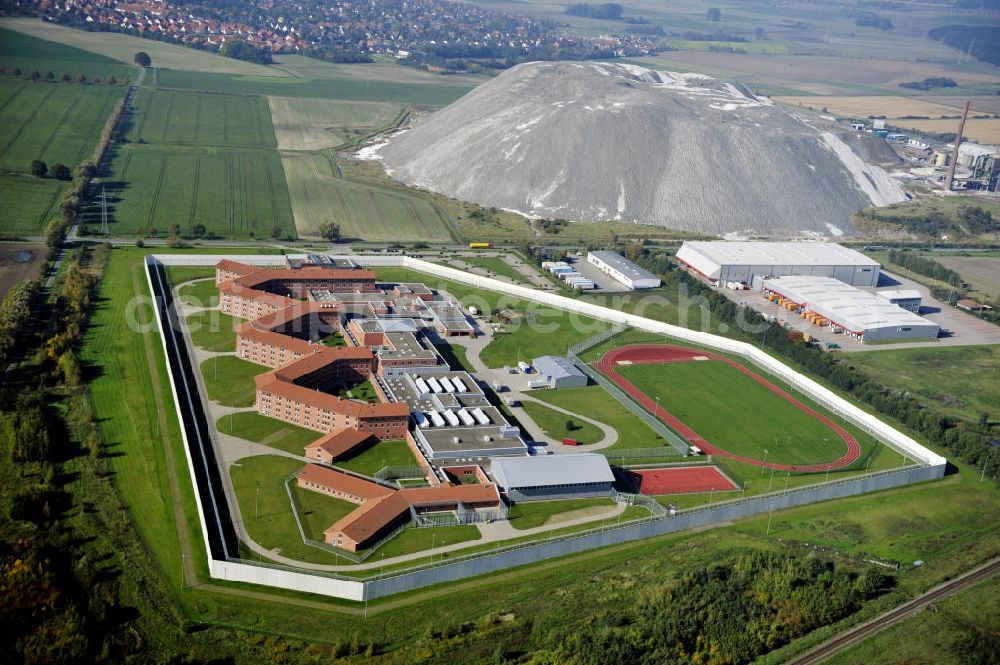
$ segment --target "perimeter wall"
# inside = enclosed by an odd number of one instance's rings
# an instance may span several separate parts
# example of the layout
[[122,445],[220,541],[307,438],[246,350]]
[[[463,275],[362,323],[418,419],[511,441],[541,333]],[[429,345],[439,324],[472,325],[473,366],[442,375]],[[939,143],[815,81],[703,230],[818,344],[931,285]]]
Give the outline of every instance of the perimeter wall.
[[147,257],[146,269],[168,365],[190,473],[197,488],[195,494],[212,578],[251,583],[360,601],[390,595],[617,544],[821,501],[856,495],[939,478],[944,474],[946,459],[749,344],[648,319],[565,297],[487,278],[405,256],[351,256],[364,267],[403,267],[483,289],[503,292],[515,298],[575,312],[593,318],[629,326],[740,356],[778,377],[917,463],[913,466],[684,511],[672,516],[653,517],[571,535],[455,558],[447,563],[369,577],[365,580],[239,560],[218,531],[218,516],[227,514],[224,496],[199,482],[209,469],[201,468],[214,455],[203,449],[205,437],[189,435],[189,401],[178,394],[177,377],[170,367],[186,365],[184,345],[167,342],[180,333],[163,326],[173,318],[168,312],[166,287],[158,274],[160,266],[179,265],[189,266],[212,265],[223,258],[259,265],[282,265],[283,256],[151,255]]

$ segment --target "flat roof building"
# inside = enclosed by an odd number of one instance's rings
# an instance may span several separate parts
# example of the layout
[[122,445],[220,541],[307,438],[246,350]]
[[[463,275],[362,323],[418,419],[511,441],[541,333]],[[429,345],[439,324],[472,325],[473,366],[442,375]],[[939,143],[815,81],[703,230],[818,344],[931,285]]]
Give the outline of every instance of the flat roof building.
[[630,290],[637,290],[660,287],[661,280],[651,272],[642,268],[619,254],[609,251],[593,251],[588,253],[588,262],[592,264]]
[[734,282],[753,284],[753,278],[778,277],[797,275],[831,277],[854,286],[877,286],[881,265],[876,261],[856,251],[833,243],[819,242],[754,242],[732,241],[685,241],[675,257],[678,261],[710,281],[719,283]]
[[544,455],[525,457],[491,458],[491,472],[496,482],[512,501],[521,501],[578,498],[608,496],[613,486],[615,479],[605,455],[591,453]]
[[908,311],[919,313],[922,300],[922,296],[920,292],[914,289],[908,289],[904,290],[888,290],[876,292],[875,296],[884,301],[898,306]]
[[875,295],[850,286],[836,279],[827,277],[788,276],[763,280],[763,290],[768,293],[774,293],[829,320],[831,327],[839,328],[856,338],[866,341],[937,337],[939,330],[939,325],[879,298]]
[[586,386],[588,381],[587,377],[584,373],[565,357],[550,355],[536,358],[531,363],[539,375],[543,376],[551,388],[555,389],[559,388],[580,387]]

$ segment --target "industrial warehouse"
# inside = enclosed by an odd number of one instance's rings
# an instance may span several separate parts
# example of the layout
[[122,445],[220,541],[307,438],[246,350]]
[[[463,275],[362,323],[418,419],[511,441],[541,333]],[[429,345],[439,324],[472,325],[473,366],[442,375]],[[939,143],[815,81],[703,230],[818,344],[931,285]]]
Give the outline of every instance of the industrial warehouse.
[[[900,296],[895,292],[886,297],[862,291],[831,277],[786,276],[764,279],[762,285],[763,291],[773,301],[809,319],[818,326],[829,326],[861,341],[879,341],[937,337],[940,329],[937,324],[919,316],[911,311],[889,301]],[[900,299],[905,303],[912,303],[912,294],[906,294]]]
[[616,252],[606,251],[590,251],[586,260],[630,290],[639,290],[660,287],[661,279],[649,271],[638,266]]
[[691,270],[716,285],[733,283],[756,286],[754,279],[796,275],[829,277],[854,286],[877,287],[881,266],[878,262],[856,251],[833,243],[817,242],[753,242],[731,241],[685,241],[677,253],[676,259]]

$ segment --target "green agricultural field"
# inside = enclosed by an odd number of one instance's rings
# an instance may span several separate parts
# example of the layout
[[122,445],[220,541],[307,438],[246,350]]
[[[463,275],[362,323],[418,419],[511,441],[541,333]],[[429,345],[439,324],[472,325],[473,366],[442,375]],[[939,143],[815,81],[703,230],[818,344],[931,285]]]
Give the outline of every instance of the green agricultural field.
[[418,466],[417,462],[405,441],[399,440],[391,440],[389,441],[381,441],[363,450],[359,453],[345,460],[338,460],[334,465],[368,476],[372,476],[378,471],[387,466]]
[[244,411],[222,416],[216,423],[216,429],[220,432],[297,455],[303,455],[305,446],[322,437],[321,433],[273,418],[263,416],[254,411]]
[[156,89],[141,91],[136,100],[136,121],[127,135],[130,141],[156,145],[183,146],[205,146],[239,148],[273,148],[277,146],[267,101],[264,97],[224,94],[208,94]]
[[954,416],[975,421],[985,412],[993,423],[1000,419],[1000,380],[1000,346],[968,346],[927,349],[911,349],[889,350],[855,354],[843,358],[842,362],[854,366],[887,385],[911,391],[940,410]]
[[338,562],[336,555],[328,551],[306,545],[303,541],[299,532],[285,485],[285,478],[304,466],[301,462],[283,457],[262,455],[242,459],[230,466],[229,471],[245,528],[252,539],[268,549],[279,549],[284,556],[307,562],[331,564]]
[[86,85],[57,82],[31,82],[0,78],[0,126],[5,127],[0,141],[0,170],[30,173],[31,160],[42,160],[50,166],[59,162],[72,169],[84,159],[92,155],[101,131],[116,103],[125,93],[125,86]]
[[358,505],[345,500],[335,498],[316,492],[301,488],[293,482],[292,491],[303,527],[308,537],[319,542],[324,542],[324,531],[339,520],[358,508]]
[[254,378],[268,369],[232,356],[216,356],[201,362],[201,369],[209,399],[225,406],[238,407],[254,406],[256,393]]
[[244,321],[231,316],[216,309],[210,309],[188,315],[185,320],[191,339],[195,346],[210,352],[227,352],[234,351],[236,342],[235,327]]
[[355,142],[376,130],[392,124],[400,115],[404,107],[393,103],[319,99],[305,99],[285,97],[269,97],[268,102],[279,150],[318,150]]
[[[79,62],[81,67],[92,62],[96,64],[105,63],[119,68],[130,76],[134,76],[136,68],[132,65],[134,54],[142,50],[149,54],[155,67],[177,70],[283,77],[290,75],[282,69],[255,64],[184,46],[117,33],[83,30],[66,27],[34,18],[2,17],[0,27],[17,35],[18,39],[35,41],[10,42],[8,48],[16,54],[35,51],[24,51],[21,44],[43,42],[45,57],[57,57],[72,62]],[[8,45],[8,38],[6,34],[0,40],[0,44]],[[89,69],[81,70],[89,76]],[[112,70],[117,77],[119,72]]]
[[339,178],[327,156],[318,154],[298,154],[282,157],[282,163],[287,179],[296,228],[301,236],[318,236],[320,226],[329,220],[340,225],[342,238],[381,242],[447,242],[453,240],[448,225],[441,212],[425,198],[408,193],[404,190],[373,186]]
[[65,183],[56,180],[36,178],[28,175],[12,174],[0,174],[0,189],[3,193],[4,202],[0,209],[0,235],[43,235],[47,222],[59,215],[58,205],[60,193],[65,189]]
[[[43,39],[8,28],[20,25],[7,18],[0,20],[0,54],[0,64],[7,68],[9,77],[14,68],[20,68],[23,72],[22,76],[27,77],[32,70],[37,69],[43,76],[50,70],[58,79],[64,72],[75,78],[82,73],[87,79],[104,81],[108,75],[113,75],[118,79],[135,78],[136,74],[135,66],[122,61],[68,45],[61,40],[57,41]],[[41,21],[31,20],[31,24],[43,25]]]
[[576,439],[583,444],[591,444],[600,442],[603,437],[602,431],[597,427],[578,418],[574,418],[553,410],[541,404],[529,401],[523,401],[521,405],[524,410],[546,435],[557,440],[568,438]]
[[816,464],[834,461],[846,453],[846,446],[832,430],[764,388],[734,367],[720,361],[705,361],[624,366],[616,368],[622,376],[648,395],[659,398],[664,409],[678,418],[710,442],[731,453],[761,460],[767,449],[767,461],[782,464]]
[[[281,236],[295,234],[281,162],[275,151],[257,152],[241,152],[226,150],[177,150],[129,144],[117,151],[111,166],[113,175],[103,183],[108,193],[111,234],[116,235],[146,234],[152,229],[160,236],[168,235],[175,225],[182,234],[191,233],[196,224],[204,225],[208,234],[236,238],[271,238],[277,229]],[[84,221],[92,227],[100,223],[100,204],[92,200],[84,215]]]
[[[573,519],[610,512],[617,505],[613,500],[606,498],[595,498],[553,501],[533,501],[518,503],[510,508],[508,518],[512,527],[522,530],[546,525],[555,516],[561,516],[565,519]],[[555,524],[564,520],[556,520]]]
[[637,417],[628,411],[600,386],[588,386],[580,388],[569,388],[531,392],[533,397],[559,407],[585,415],[614,428],[619,433],[619,439],[610,449],[632,449],[658,447],[664,447],[666,455],[674,455],[676,450]]
[[473,86],[459,86],[435,83],[407,83],[382,80],[367,80],[349,77],[320,79],[264,76],[244,76],[170,70],[159,71],[157,82],[158,88],[212,92],[287,97],[368,101],[443,106],[454,101],[470,90]]

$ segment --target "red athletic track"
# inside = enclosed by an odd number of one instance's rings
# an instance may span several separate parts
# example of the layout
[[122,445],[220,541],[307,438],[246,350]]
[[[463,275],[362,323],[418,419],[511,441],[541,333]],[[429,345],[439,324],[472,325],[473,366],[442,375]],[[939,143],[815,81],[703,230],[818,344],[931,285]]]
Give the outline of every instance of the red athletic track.
[[729,491],[740,489],[715,466],[697,466],[693,467],[682,467],[636,470],[629,471],[638,476],[639,492],[645,495],[655,495],[717,491]]
[[[855,438],[843,428],[826,417],[807,406],[767,380],[730,359],[708,352],[670,345],[651,344],[625,346],[607,352],[597,364],[598,370],[612,380],[630,396],[676,431],[691,445],[696,446],[706,453],[719,455],[757,466],[778,470],[808,472],[842,468],[856,461],[860,455],[860,446]],[[676,362],[691,362],[697,357],[724,362],[739,370],[802,411],[821,421],[841,438],[847,446],[847,453],[840,458],[827,464],[791,465],[764,463],[755,459],[730,453],[710,443],[680,420],[665,410],[617,372],[616,367],[619,362],[626,361],[636,364],[646,364]]]

